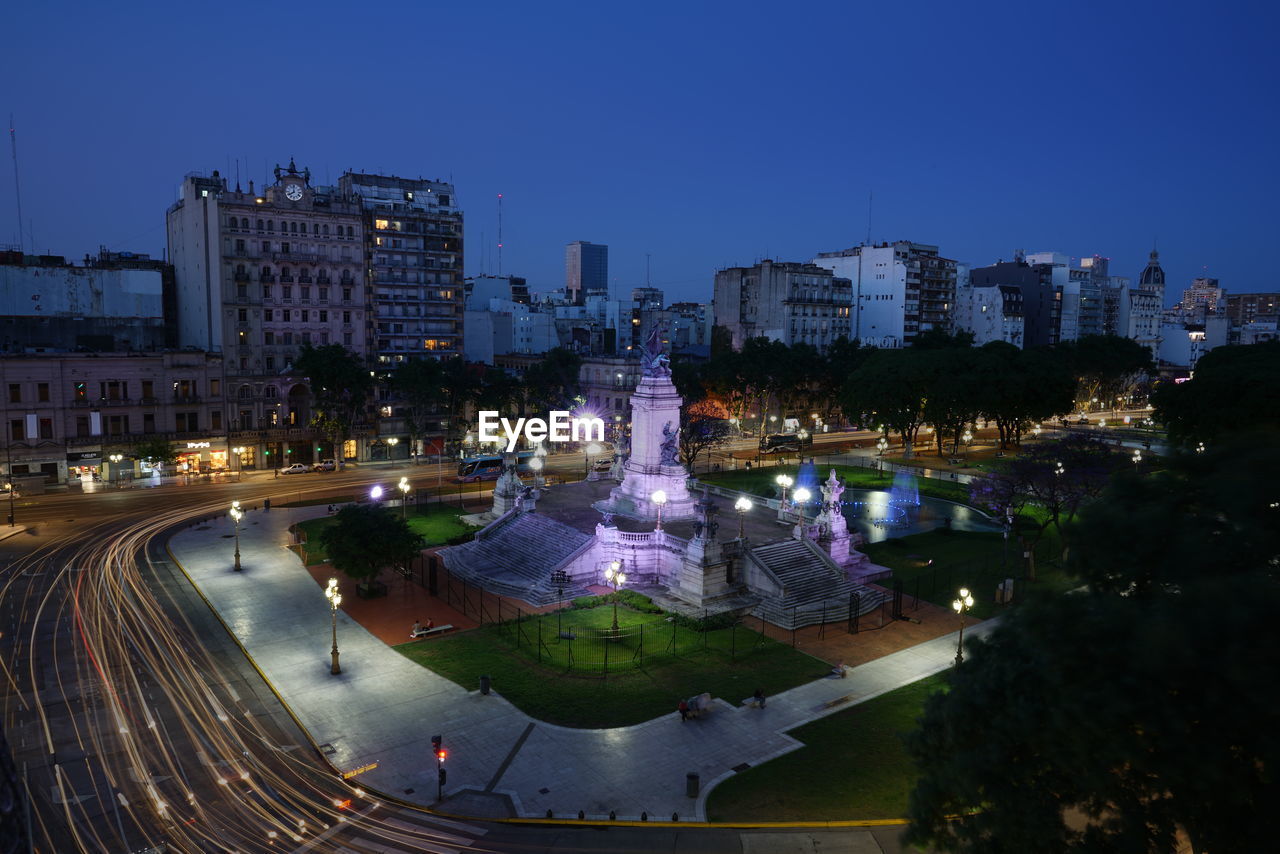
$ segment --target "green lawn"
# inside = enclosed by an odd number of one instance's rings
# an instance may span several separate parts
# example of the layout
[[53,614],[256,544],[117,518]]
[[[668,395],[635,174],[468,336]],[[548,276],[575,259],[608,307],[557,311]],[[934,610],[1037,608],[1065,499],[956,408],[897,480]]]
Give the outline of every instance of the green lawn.
[[1060,568],[1061,543],[1051,529],[1036,548],[1036,582],[1025,581],[1020,548],[1015,536],[1009,539],[1006,564],[1004,539],[1002,533],[964,532],[936,529],[929,532],[884,541],[860,547],[874,563],[893,569],[895,579],[902,579],[905,597],[914,597],[918,590],[920,599],[948,609],[959,587],[969,587],[975,599],[971,614],[985,619],[999,613],[1004,607],[995,603],[996,586],[1005,578],[1014,578],[1014,603],[1023,600],[1029,591],[1062,591],[1078,586],[1078,582]]
[[[787,474],[794,478],[797,473],[797,466],[778,466],[748,471],[744,469],[701,476],[699,480],[765,497],[778,497],[778,488],[775,479],[780,474]],[[844,479],[847,486],[853,489],[887,489],[892,485],[893,475],[889,472],[881,473],[874,469],[841,465],[833,466],[818,464],[819,480],[825,480],[831,468],[835,469],[838,476]],[[919,494],[968,504],[968,487],[956,482],[936,480],[932,478],[918,477]]]
[[[466,525],[459,517],[465,512],[454,506],[439,504],[430,504],[417,507],[409,507],[407,516],[411,529],[423,536],[427,546],[439,545],[452,538],[473,530],[473,526]],[[307,561],[311,564],[328,560],[327,552],[321,542],[320,535],[323,530],[336,522],[335,516],[326,516],[299,522],[298,527],[304,535]]]
[[714,788],[706,801],[709,821],[749,821],[753,820],[808,821],[903,818],[916,775],[901,738],[915,728],[926,697],[947,687],[944,673],[908,685],[789,732],[806,746],[734,776]]
[[[396,651],[471,690],[478,687],[480,675],[491,675],[493,688],[526,713],[543,721],[571,727],[603,727],[632,725],[675,711],[680,699],[706,692],[737,705],[759,687],[771,695],[828,674],[829,664],[742,627],[706,632],[705,643],[702,633],[668,622],[663,615],[643,614],[619,607],[620,641],[592,640],[593,631],[608,629],[612,620],[612,607],[564,611],[561,615],[563,632],[574,634],[574,668],[568,668],[569,640],[558,640],[555,613],[521,622],[522,635],[517,636],[514,621],[431,640],[396,645]],[[607,678],[602,671],[606,649],[610,660]],[[638,627],[644,625],[642,656]],[[543,644],[537,643],[540,622]],[[674,634],[674,651],[668,652]]]

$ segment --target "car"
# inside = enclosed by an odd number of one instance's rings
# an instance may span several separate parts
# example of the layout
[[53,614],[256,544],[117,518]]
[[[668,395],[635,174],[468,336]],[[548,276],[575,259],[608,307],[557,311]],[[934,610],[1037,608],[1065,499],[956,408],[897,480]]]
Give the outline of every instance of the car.
[[593,462],[592,467],[596,472],[607,472],[611,470],[614,462],[614,456],[608,456],[606,457],[598,458]]
[[324,459],[312,465],[312,471],[334,471],[336,468],[336,461],[333,459]]
[[309,467],[305,464],[300,463],[296,463],[280,469],[280,474],[284,474],[305,473],[309,471]]

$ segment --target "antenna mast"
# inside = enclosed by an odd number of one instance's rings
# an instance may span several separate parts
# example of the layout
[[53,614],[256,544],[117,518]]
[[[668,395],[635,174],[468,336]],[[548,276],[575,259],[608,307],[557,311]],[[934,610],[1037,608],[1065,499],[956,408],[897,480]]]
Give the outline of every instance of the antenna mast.
[[15,186],[15,198],[17,209],[17,214],[19,245],[19,250],[25,253],[25,237],[23,229],[23,219],[20,195],[19,170],[16,143],[16,130],[14,126],[13,113],[10,117],[10,130],[12,157],[14,166]]
[[869,191],[867,230],[866,245],[871,245],[872,221],[873,191]]
[[497,274],[500,278],[502,274],[502,251],[503,247],[502,236],[502,202],[503,196],[500,192],[497,196],[497,218],[498,232],[497,255]]

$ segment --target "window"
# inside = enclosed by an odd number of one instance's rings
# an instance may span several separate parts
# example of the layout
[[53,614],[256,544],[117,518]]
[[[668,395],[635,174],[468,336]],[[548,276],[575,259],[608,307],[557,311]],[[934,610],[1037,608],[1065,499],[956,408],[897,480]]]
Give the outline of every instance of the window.
[[9,403],[21,403],[21,385],[16,383],[11,383],[9,386]]
[[309,286],[300,286],[300,295],[303,300],[310,300],[310,290],[311,290]]
[[274,370],[275,366],[275,360],[273,356],[265,356],[265,366],[267,370]]
[[323,323],[328,322],[328,312],[325,310],[319,310],[319,321]]
[[272,298],[271,287],[269,284],[264,284],[262,290],[263,300],[269,300]]
[[90,422],[88,416],[76,416],[76,436],[79,438],[85,438],[90,436]]
[[127,383],[120,381],[106,381],[100,383],[100,399],[115,401],[127,399]]
[[353,336],[351,332],[343,333],[343,344],[347,346],[351,346],[353,342]]
[[318,289],[319,293],[319,301],[324,302],[328,302],[328,295],[329,289],[326,287],[321,287]]
[[346,302],[350,302],[352,298],[352,288],[342,288],[342,299]]
[[176,424],[176,431],[180,433],[185,432],[198,432],[198,412],[179,412],[175,414]]
[[25,440],[25,419],[14,419],[10,421],[10,441],[21,441]]
[[351,312],[347,311],[342,311],[342,323],[349,325],[351,322]]
[[271,330],[264,331],[264,345],[271,346],[275,344],[274,338],[274,334]]
[[150,380],[141,380],[142,396],[145,399],[150,399],[154,398],[154,382]]
[[238,253],[244,253],[246,250],[246,241],[240,237],[235,240],[235,251]]
[[48,402],[50,399],[50,390],[49,383],[37,383],[37,400],[40,402]]
[[286,345],[292,345],[292,333],[288,331],[283,333],[283,343]]
[[143,415],[143,433],[156,433],[155,415],[151,413],[147,413]]
[[263,314],[263,318],[265,322],[272,322],[274,318],[274,309],[264,309]]
[[210,424],[211,430],[218,431],[222,429],[222,412],[218,410],[215,410],[210,413]]
[[311,345],[311,334],[308,330],[301,333],[302,343],[307,345]]
[[216,397],[220,396],[220,379],[210,379],[210,393],[211,397]]
[[[286,242],[281,242],[281,253],[290,253],[290,243]],[[288,274],[282,271],[282,275]]]
[[[271,244],[266,239],[261,242],[261,249],[263,253],[269,253]],[[264,268],[264,274],[269,273],[269,268]]]
[[267,232],[274,232],[274,220],[267,220]]
[[39,433],[41,439],[53,439],[53,418],[41,418],[39,421]]
[[353,237],[353,227],[349,225],[346,228],[346,237]]
[[249,227],[249,222],[248,218],[241,218],[241,228],[247,230]]
[[237,318],[239,323],[244,324],[248,324],[248,313],[247,309],[242,308],[238,310],[238,316]]
[[239,399],[243,400],[252,399],[252,388],[248,385],[242,385],[238,391],[238,395]]
[[292,293],[292,289],[290,285],[283,285],[282,288],[283,298],[287,300],[291,299]]
[[324,224],[322,227],[322,231],[323,235],[327,236],[329,233],[329,228],[328,224]]
[[263,231],[264,227],[264,221],[261,219],[257,219],[256,223],[256,227],[259,232]]

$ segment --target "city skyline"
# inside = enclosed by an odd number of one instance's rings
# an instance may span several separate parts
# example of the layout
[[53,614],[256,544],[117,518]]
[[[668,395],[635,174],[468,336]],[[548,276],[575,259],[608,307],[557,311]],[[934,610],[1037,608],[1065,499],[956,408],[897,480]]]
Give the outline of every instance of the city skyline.
[[[184,174],[217,170],[246,186],[292,158],[329,185],[347,168],[454,182],[466,221],[466,274],[497,272],[497,195],[503,193],[503,273],[525,276],[536,291],[555,289],[564,281],[564,246],[580,239],[610,246],[610,283],[624,293],[649,279],[672,299],[709,300],[715,270],[767,258],[801,262],[863,242],[905,239],[936,244],[943,256],[978,266],[1012,258],[1017,249],[1110,257],[1112,273],[1136,280],[1154,243],[1168,276],[1170,299],[1198,275],[1215,277],[1232,293],[1276,290],[1258,258],[1275,218],[1266,202],[1277,184],[1264,145],[1278,121],[1253,99],[1277,74],[1263,39],[1275,12],[1238,5],[1204,19],[1188,4],[1115,10],[1091,5],[1067,15],[1007,5],[974,13],[938,5],[911,10],[809,6],[777,20],[756,6],[647,7],[644,17],[616,10],[588,19],[573,7],[401,10],[408,30],[423,34],[406,49],[387,52],[374,72],[358,45],[345,50],[335,4],[308,8],[309,15],[255,16],[238,6],[196,13],[138,5],[123,13],[73,3],[76,14],[23,7],[11,15],[11,25],[27,33],[0,61],[6,79],[24,81],[2,105],[15,120],[26,248],[78,259],[100,247],[161,254],[165,216]],[[0,243],[17,243],[13,169],[0,185]],[[440,90],[424,102],[415,79],[424,72]]]

